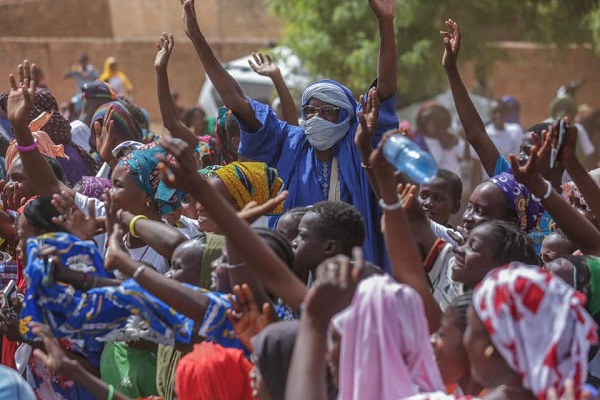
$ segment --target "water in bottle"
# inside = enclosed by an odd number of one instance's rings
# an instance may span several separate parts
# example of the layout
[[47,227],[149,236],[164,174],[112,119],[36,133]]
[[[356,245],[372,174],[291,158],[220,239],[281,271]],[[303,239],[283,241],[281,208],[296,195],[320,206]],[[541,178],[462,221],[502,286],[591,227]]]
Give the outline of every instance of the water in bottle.
[[437,163],[430,154],[422,149],[408,138],[400,134],[396,134],[389,138],[383,147],[383,153],[386,159],[395,166],[397,170],[404,173],[414,182],[420,184],[426,184],[432,181],[435,177],[438,171]]

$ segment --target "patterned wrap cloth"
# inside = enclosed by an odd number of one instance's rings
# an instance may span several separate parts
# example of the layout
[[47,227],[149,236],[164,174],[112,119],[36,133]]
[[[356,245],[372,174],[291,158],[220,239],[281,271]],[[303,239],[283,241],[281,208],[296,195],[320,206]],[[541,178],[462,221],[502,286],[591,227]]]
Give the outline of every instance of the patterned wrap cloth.
[[[133,151],[119,161],[118,165],[124,168],[143,191],[154,199],[158,206],[161,215],[168,214],[181,206],[181,201],[186,194],[181,190],[169,188],[160,178],[158,168],[159,160],[155,157],[159,154],[166,156],[166,163],[173,157],[155,142],[143,146],[141,149]],[[200,157],[197,146],[194,153],[198,166]]]
[[587,376],[589,346],[598,343],[598,327],[585,308],[586,299],[584,295],[574,289],[559,278],[547,271],[515,263],[493,270],[474,291],[473,298],[474,310],[485,326],[495,347],[513,370],[522,376],[524,387],[531,390],[539,399],[544,399],[549,388],[554,387],[560,395],[564,392],[564,384],[567,379],[572,379],[576,389],[580,388]]
[[[283,182],[278,176],[277,170],[264,163],[254,162],[234,162],[224,166],[212,166],[199,171],[206,176],[216,176],[221,179],[241,210],[248,202],[255,201],[260,205],[277,196],[283,186]],[[283,213],[283,204],[280,204],[270,215],[279,215]]]
[[[113,107],[113,115],[114,131],[119,141],[134,141],[141,142],[143,134],[140,126],[131,115],[129,111],[118,101],[112,101],[101,106],[97,109],[92,118],[92,127],[95,122],[100,122],[101,126],[110,105]],[[96,139],[94,130],[92,128],[92,143],[95,143]]]
[[40,249],[46,246],[57,247],[62,263],[70,269],[102,277],[110,276],[103,266],[102,256],[93,242],[81,240],[67,233],[52,233],[29,239],[27,244],[28,262],[25,272],[28,286],[25,295],[25,305],[21,314],[21,332],[26,339],[31,340],[37,339],[30,329],[30,321],[40,322],[49,326],[57,338],[81,339],[98,338],[98,340],[130,340],[143,338],[163,344],[174,345],[175,340],[186,343],[190,341],[194,326],[193,321],[178,313],[150,294],[132,279],[123,282],[120,286],[96,288],[83,292],[63,283],[54,282],[52,268],[40,255]]
[[97,199],[101,199],[106,189],[110,189],[112,185],[109,179],[105,178],[89,176],[83,176],[81,182],[81,194],[87,197],[91,197]]
[[530,192],[521,184],[517,182],[512,174],[508,172],[504,172],[488,179],[503,192],[509,206],[517,215],[519,227],[525,232],[529,233],[533,231],[537,226],[544,213],[544,209],[540,202],[533,199]]

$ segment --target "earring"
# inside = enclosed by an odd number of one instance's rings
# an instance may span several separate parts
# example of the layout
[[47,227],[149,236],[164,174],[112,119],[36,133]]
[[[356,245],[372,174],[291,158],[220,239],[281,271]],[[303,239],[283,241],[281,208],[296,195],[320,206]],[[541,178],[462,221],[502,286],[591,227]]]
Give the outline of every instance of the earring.
[[150,208],[150,201],[148,200],[147,199],[146,203],[145,203],[147,208]]
[[491,345],[490,345],[484,350],[484,354],[485,358],[490,359],[494,353],[495,350],[493,346]]

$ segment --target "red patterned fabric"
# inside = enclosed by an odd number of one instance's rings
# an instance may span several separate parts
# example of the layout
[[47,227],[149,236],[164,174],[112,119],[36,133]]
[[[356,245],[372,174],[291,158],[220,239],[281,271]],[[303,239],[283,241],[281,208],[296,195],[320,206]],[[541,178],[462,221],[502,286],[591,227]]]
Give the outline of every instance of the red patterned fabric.
[[590,346],[598,341],[597,325],[585,309],[586,297],[559,278],[546,271],[514,263],[492,271],[474,291],[473,302],[474,309],[486,328],[495,347],[503,357],[511,368],[522,376],[524,387],[530,389],[539,399],[544,399],[549,388],[554,387],[561,395],[564,390],[564,384],[567,379],[572,379],[577,389],[583,384],[587,375],[588,353]]

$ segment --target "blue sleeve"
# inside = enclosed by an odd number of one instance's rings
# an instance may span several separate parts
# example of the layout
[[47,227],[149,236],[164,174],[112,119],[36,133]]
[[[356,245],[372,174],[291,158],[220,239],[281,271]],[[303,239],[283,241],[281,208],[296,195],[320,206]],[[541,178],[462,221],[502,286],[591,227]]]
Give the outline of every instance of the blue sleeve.
[[500,174],[504,172],[511,172],[511,167],[508,161],[501,155],[500,155],[496,162],[495,168],[494,171],[494,176]]
[[255,132],[251,132],[249,127],[239,119],[241,137],[240,139],[239,154],[252,160],[256,161],[263,162],[272,167],[276,166],[283,152],[288,148],[295,151],[296,147],[302,144],[302,139],[304,136],[304,130],[299,127],[290,125],[287,123],[278,119],[276,115],[270,107],[250,98],[248,99],[254,111],[256,117],[261,124],[261,128]]
[[227,310],[232,309],[227,294],[202,290],[202,293],[210,300],[203,320],[198,330],[199,335],[206,337],[212,341],[221,345],[227,348],[235,348],[245,350],[245,348],[236,335],[233,327],[227,315]]

